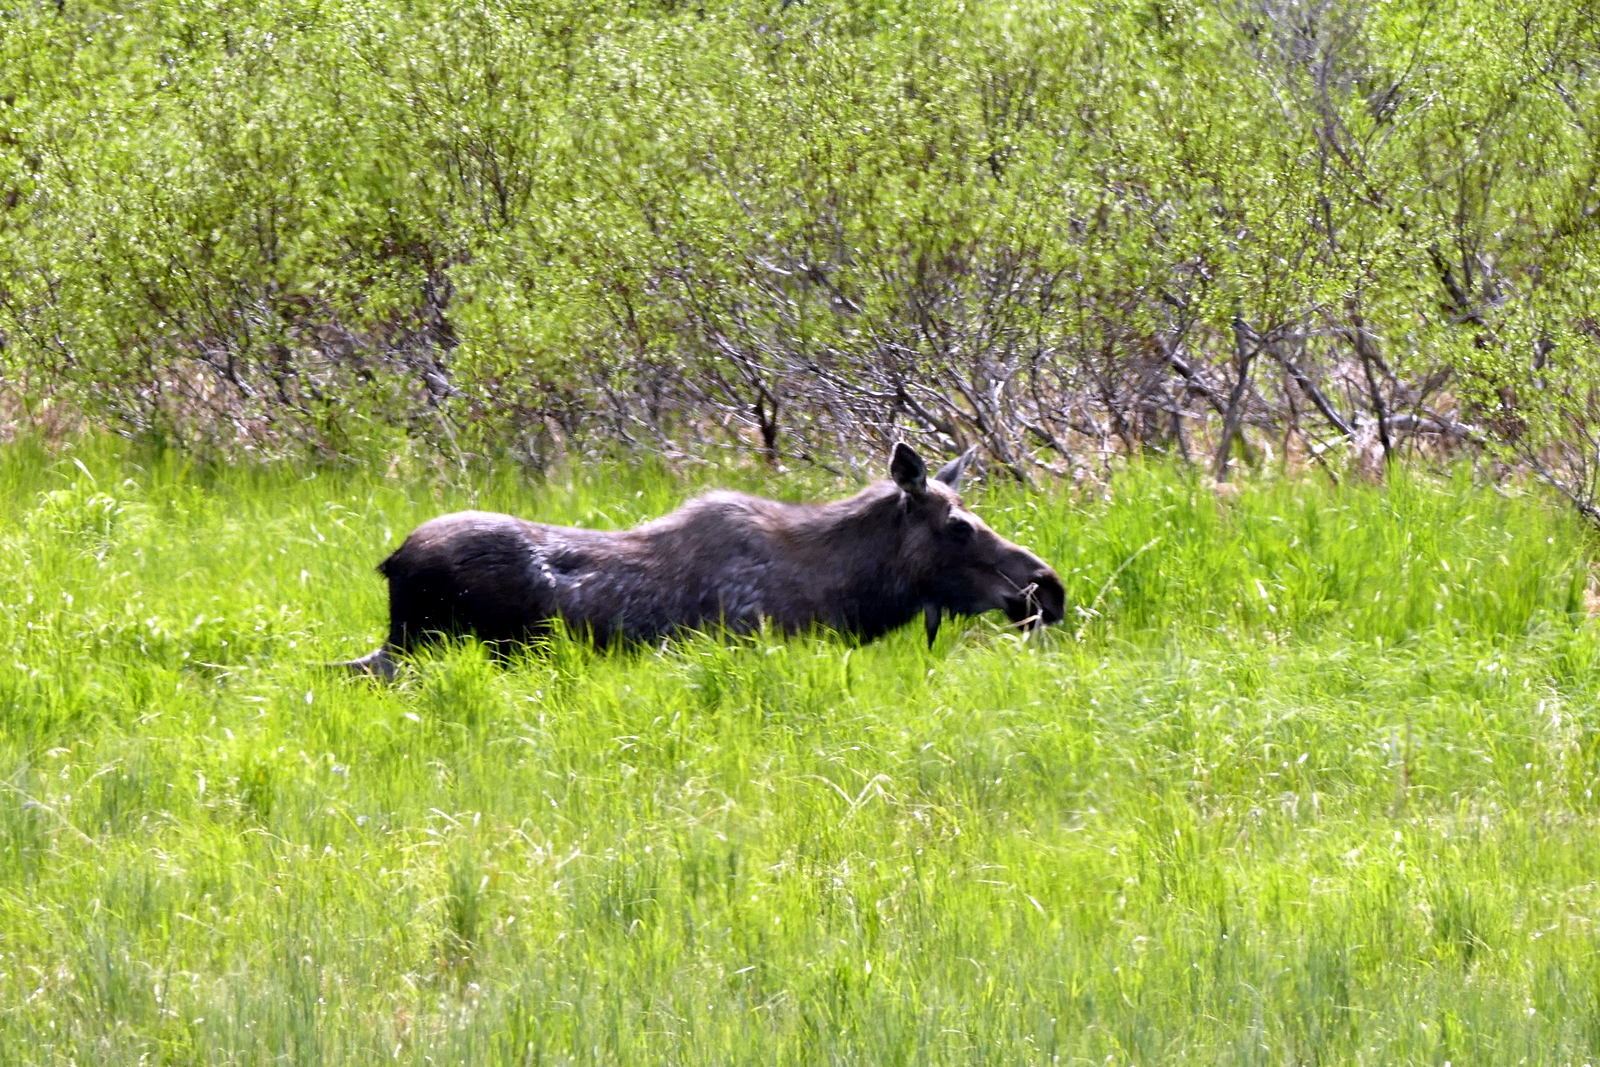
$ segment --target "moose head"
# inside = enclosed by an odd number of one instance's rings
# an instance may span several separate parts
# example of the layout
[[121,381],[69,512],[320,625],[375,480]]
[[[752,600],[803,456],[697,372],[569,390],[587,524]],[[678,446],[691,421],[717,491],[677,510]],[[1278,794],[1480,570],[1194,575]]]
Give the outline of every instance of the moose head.
[[1065,605],[1064,586],[1055,571],[1034,554],[1000,536],[965,507],[958,490],[960,481],[976,450],[970,449],[929,478],[924,460],[906,443],[896,443],[890,458],[890,476],[901,492],[906,523],[902,547],[903,557],[918,574],[930,644],[936,635],[943,614],[974,615],[1001,609],[1014,624],[1027,628],[1061,621]]

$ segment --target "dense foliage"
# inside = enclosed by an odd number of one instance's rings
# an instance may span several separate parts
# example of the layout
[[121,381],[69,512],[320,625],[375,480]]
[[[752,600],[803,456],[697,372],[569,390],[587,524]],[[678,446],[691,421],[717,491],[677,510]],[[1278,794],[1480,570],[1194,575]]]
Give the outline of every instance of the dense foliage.
[[1487,448],[1540,470],[1592,504],[1600,143],[1600,14],[1592,0],[1368,0],[851,1],[177,0],[143,3],[13,0],[0,11],[0,314],[8,395],[20,420],[74,417],[197,447],[352,454],[406,437],[454,457],[514,455],[535,464],[608,445],[678,454],[730,447],[842,464],[900,433],[983,445],[988,458],[1018,474],[1082,471],[1109,454],[1161,448],[1225,476],[1230,457],[1290,453],[1370,463],[1409,446]]
[[[531,489],[503,475],[470,491],[399,474],[217,468],[88,450],[64,459],[13,446],[0,463],[0,1064],[1197,1064],[1584,1064],[1600,1053],[1595,917],[1600,852],[1600,632],[1585,612],[1586,534],[1574,519],[1515,494],[1399,476],[1386,488],[1256,480],[1221,505],[1201,479],[1145,470],[1117,481],[1115,498],[988,491],[977,510],[1054,561],[1067,582],[1074,622],[1022,640],[988,622],[946,629],[931,652],[916,625],[864,648],[834,638],[695,640],[607,655],[561,640],[503,670],[470,645],[419,660],[392,686],[316,669],[315,660],[365,652],[383,631],[383,587],[370,566],[418,518],[474,504],[589,525],[622,526],[669,509],[689,487],[649,470],[612,468]],[[836,491],[814,474],[767,488],[790,494]]]

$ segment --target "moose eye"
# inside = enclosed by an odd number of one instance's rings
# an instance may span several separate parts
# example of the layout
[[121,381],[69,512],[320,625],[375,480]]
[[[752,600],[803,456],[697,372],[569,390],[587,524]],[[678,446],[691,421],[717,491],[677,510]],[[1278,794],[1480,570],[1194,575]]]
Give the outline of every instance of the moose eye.
[[958,543],[967,541],[972,536],[974,529],[970,523],[963,519],[952,519],[948,526],[948,532],[951,538]]

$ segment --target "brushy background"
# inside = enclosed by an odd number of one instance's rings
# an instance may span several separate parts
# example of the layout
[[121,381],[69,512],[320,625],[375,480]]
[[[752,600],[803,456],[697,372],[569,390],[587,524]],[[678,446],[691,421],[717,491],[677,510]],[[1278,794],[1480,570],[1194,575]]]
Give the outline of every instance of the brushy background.
[[[860,648],[833,637],[690,640],[608,655],[560,638],[504,669],[469,644],[418,660],[390,687],[311,666],[372,648],[383,629],[383,586],[371,567],[418,519],[465,504],[608,528],[666,511],[694,487],[649,465],[606,468],[530,485],[509,474],[477,482],[306,468],[196,465],[182,457],[82,442],[65,456],[23,443],[0,455],[0,1063],[824,1064],[1157,1063],[1583,1064],[1600,1051],[1598,631],[1590,620],[1589,545],[1581,521],[1547,502],[1455,480],[1394,475],[1387,487],[1260,479],[1219,500],[1207,481],[1165,466],[1129,468],[1104,492],[1032,494],[992,486],[973,502],[994,525],[1054,561],[1068,585],[1069,621],[1024,640],[986,621],[946,629],[930,652],[916,626]],[[847,489],[815,471],[760,484],[787,497]]]
[[228,0],[17,0],[0,9],[0,350],[5,419],[37,434],[95,425],[209,454],[344,457],[400,451],[543,470],[567,460],[632,452],[690,461],[734,453],[860,472],[898,435],[950,452],[978,443],[988,464],[1021,479],[1102,479],[1110,456],[1163,452],[1225,479],[1232,462],[1283,459],[1376,471],[1391,457],[1469,452],[1546,477],[1595,518],[1600,317],[1600,10],[1593,0],[1282,0],[1021,2],[804,0]]

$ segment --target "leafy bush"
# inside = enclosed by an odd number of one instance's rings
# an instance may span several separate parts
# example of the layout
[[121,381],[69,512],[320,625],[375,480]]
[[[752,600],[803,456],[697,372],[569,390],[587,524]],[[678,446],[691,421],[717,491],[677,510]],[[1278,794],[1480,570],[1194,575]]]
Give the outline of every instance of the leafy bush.
[[982,446],[990,460],[1024,479],[1040,468],[1083,475],[1112,454],[1154,449],[1187,456],[1225,479],[1233,457],[1283,454],[1373,465],[1402,451],[1483,447],[1554,480],[1595,516],[1595,160],[1600,158],[1600,22],[1592,0],[1477,5],[1343,0],[1025,4],[731,0],[721,3],[286,0],[138,5],[64,0],[0,12],[0,322],[14,398],[67,404],[95,422],[205,450],[359,454],[411,440],[454,458],[514,456],[539,467],[576,452],[620,446],[679,455],[732,447],[779,460],[847,463],[894,435]]

